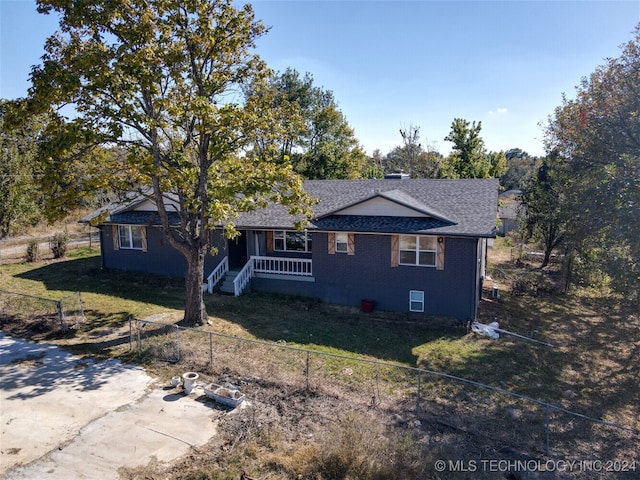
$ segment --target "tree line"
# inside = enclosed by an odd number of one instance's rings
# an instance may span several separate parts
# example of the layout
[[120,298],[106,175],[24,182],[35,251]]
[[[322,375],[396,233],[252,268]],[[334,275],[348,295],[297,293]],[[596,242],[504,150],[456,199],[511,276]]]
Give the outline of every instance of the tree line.
[[[239,234],[233,223],[238,214],[275,202],[285,205],[301,227],[312,214],[313,200],[302,189],[302,179],[378,178],[392,171],[403,171],[415,178],[500,178],[505,188],[521,188],[531,234],[554,239],[551,249],[563,245],[573,265],[584,264],[585,257],[606,263],[612,286],[633,285],[638,296],[638,101],[638,30],[619,58],[610,61],[581,83],[576,100],[565,99],[546,125],[548,156],[538,160],[517,149],[501,152],[487,151],[481,136],[481,123],[455,117],[445,140],[453,143],[451,154],[446,157],[420,142],[419,126],[401,127],[399,145],[384,156],[378,151],[367,157],[330,90],[314,85],[312,74],[294,71],[273,72],[254,51],[256,40],[267,32],[249,5],[239,7],[229,0],[97,0],[91,3],[38,0],[38,12],[60,14],[60,31],[47,39],[41,65],[34,66],[30,76],[32,85],[27,98],[2,102],[0,109],[2,143],[0,171],[0,237],[44,216],[51,222],[80,207],[95,207],[134,190],[156,203],[166,241],[183,254],[187,264],[185,321],[198,324],[207,319],[201,292],[204,256],[213,249],[206,231],[220,224],[230,239]],[[171,225],[163,200],[168,194],[179,203],[180,229]],[[74,112],[68,119],[62,113],[71,106]]]
[[[265,96],[265,88],[269,89],[269,107],[287,117],[287,123],[278,136],[258,131],[251,149],[253,154],[274,159],[275,164],[291,166],[294,172],[305,179],[338,179],[383,178],[385,174],[403,172],[414,178],[503,178],[516,189],[531,167],[524,159],[535,161],[527,153],[517,149],[501,152],[487,152],[481,134],[481,122],[472,122],[459,118],[453,120],[450,134],[444,139],[453,143],[452,153],[446,157],[428,146],[423,146],[420,139],[420,127],[412,125],[400,128],[401,144],[383,156],[379,149],[367,156],[330,90],[314,85],[313,76],[308,72],[303,75],[291,67],[284,72],[272,73],[260,87],[251,83],[243,87],[245,100],[257,95]],[[85,208],[100,206],[136,186],[133,173],[127,173],[124,184],[115,182],[119,175],[114,175],[105,182],[105,177],[127,163],[127,157],[138,153],[134,142],[96,144],[77,137],[82,133],[74,121],[69,121],[51,111],[29,114],[32,99],[0,100],[0,119],[3,163],[0,169],[0,239],[44,220],[55,220],[70,212],[70,206]],[[104,170],[96,178],[95,164]]]
[[607,60],[577,86],[575,98],[565,97],[545,124],[547,154],[533,175],[527,179],[522,196],[529,232],[541,240],[545,248],[545,264],[554,248],[564,255],[565,290],[576,284],[609,289],[640,305],[640,23],[630,41],[621,47],[621,56]]

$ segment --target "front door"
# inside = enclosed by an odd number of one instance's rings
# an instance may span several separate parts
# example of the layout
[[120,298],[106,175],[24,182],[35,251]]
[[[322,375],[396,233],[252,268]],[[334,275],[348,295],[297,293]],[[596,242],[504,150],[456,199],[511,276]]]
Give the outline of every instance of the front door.
[[228,240],[229,249],[228,260],[230,270],[237,270],[242,268],[246,263],[248,259],[247,248],[247,232],[245,231],[234,239]]

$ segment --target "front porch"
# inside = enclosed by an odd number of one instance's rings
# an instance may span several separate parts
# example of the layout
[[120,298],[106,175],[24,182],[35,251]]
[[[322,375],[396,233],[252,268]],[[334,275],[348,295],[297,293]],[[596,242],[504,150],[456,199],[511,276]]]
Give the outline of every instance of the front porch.
[[258,256],[251,256],[242,269],[237,271],[229,270],[229,262],[226,256],[207,278],[207,282],[202,286],[211,294],[215,286],[224,280],[221,286],[221,291],[238,296],[243,292],[253,277],[272,278],[300,281],[313,281],[312,260],[301,258]]

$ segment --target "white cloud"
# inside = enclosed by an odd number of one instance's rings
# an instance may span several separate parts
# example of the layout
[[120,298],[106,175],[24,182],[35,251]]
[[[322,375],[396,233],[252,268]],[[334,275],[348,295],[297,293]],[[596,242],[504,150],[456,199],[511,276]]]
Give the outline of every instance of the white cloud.
[[498,109],[490,111],[489,112],[490,115],[501,114],[505,114],[509,111],[508,110],[507,108],[498,108]]

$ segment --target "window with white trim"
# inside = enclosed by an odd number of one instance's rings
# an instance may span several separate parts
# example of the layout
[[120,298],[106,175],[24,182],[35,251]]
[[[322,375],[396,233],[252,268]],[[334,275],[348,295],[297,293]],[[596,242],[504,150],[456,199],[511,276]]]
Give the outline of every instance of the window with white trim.
[[311,252],[312,246],[311,234],[304,231],[273,231],[273,247],[274,251],[288,251],[307,252]]
[[118,225],[118,231],[119,245],[120,249],[128,249],[143,250],[143,237],[142,226],[128,225]]
[[401,235],[399,239],[399,265],[406,265],[421,266],[436,267],[436,262],[437,238],[429,236]]
[[410,290],[409,295],[409,312],[424,312],[425,301],[424,298],[424,291]]
[[348,253],[348,233],[336,232],[335,235],[335,251],[338,253]]

